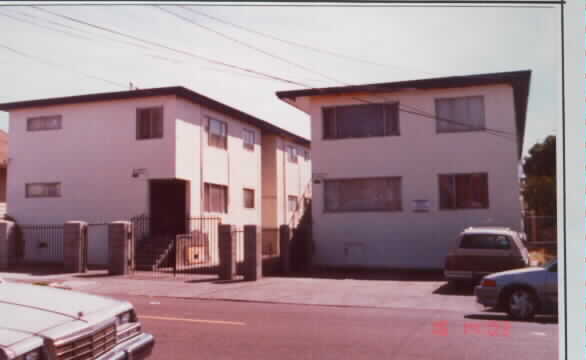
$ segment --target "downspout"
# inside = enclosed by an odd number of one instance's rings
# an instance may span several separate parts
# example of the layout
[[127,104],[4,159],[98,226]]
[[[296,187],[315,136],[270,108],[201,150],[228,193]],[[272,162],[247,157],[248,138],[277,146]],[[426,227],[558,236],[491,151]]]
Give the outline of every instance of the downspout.
[[204,124],[204,120],[201,116],[201,112],[200,114],[200,217],[203,217],[204,211],[204,194],[203,171],[203,163],[204,159],[203,152],[203,138]]
[[287,157],[287,147],[284,141],[282,141],[283,145],[283,193],[284,197],[283,204],[284,202],[283,208],[284,214],[283,218],[285,226],[286,225],[288,225],[287,212],[288,201],[287,192],[286,166],[287,164],[286,159],[287,161],[286,155]]

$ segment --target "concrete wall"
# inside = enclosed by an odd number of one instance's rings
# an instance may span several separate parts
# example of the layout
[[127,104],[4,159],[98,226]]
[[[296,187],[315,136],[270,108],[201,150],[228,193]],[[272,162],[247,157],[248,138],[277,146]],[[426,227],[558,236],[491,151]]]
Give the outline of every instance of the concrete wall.
[[[313,172],[323,174],[325,178],[349,178],[379,176],[402,176],[402,212],[335,213],[324,213],[323,183],[313,185],[313,235],[316,242],[316,263],[326,265],[354,265],[408,268],[441,268],[448,250],[454,246],[457,234],[465,227],[473,225],[504,225],[520,230],[521,210],[519,198],[518,160],[512,89],[504,85],[423,91],[412,91],[384,94],[384,101],[399,101],[402,106],[410,106],[433,115],[435,111],[434,98],[440,97],[484,95],[486,128],[497,129],[512,134],[507,140],[484,132],[448,133],[436,134],[435,120],[400,111],[400,136],[322,141],[321,106],[360,103],[355,97],[374,102],[383,102],[380,95],[359,94],[311,98],[309,111],[312,121],[312,154]],[[439,210],[438,174],[488,172],[489,209]],[[412,200],[431,200],[431,210],[426,213],[413,213]]]

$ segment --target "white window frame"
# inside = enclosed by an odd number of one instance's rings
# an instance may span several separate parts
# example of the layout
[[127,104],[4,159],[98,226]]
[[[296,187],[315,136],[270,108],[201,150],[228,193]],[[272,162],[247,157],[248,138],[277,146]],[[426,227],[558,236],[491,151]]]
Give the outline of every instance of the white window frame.
[[[226,121],[211,117],[208,117],[208,146],[214,147],[227,150],[228,146],[228,124]],[[220,125],[220,134],[215,130],[211,124],[215,122]]]

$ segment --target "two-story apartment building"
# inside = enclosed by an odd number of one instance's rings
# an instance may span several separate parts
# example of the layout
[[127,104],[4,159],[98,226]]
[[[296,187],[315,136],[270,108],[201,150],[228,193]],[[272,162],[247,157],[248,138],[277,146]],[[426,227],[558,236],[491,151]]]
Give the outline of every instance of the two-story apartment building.
[[[309,141],[253,116],[183,87],[166,87],[17,102],[0,104],[0,110],[10,112],[10,139],[7,196],[11,215],[19,224],[61,224],[72,219],[96,223],[127,219],[147,214],[151,234],[176,234],[185,232],[191,217],[217,217],[224,223],[240,226],[246,224],[275,227],[286,223],[286,218],[293,215],[295,208],[286,206],[289,198],[302,198],[305,184],[310,182]],[[90,263],[105,263],[107,258],[106,239],[90,239]],[[264,183],[271,184],[280,191],[263,192]],[[27,249],[40,259],[45,256],[37,249]],[[265,209],[267,196],[276,204]],[[278,211],[280,215],[272,218],[265,211]],[[274,161],[289,153],[285,163]],[[283,185],[292,179],[298,181],[295,186]]]
[[513,72],[438,78],[398,82],[277,92],[280,99],[310,115],[311,121],[313,189],[312,210],[315,251],[314,261],[317,265],[404,268],[441,268],[448,251],[455,246],[458,233],[468,226],[499,225],[521,230],[522,215],[518,169],[523,142],[531,71]]

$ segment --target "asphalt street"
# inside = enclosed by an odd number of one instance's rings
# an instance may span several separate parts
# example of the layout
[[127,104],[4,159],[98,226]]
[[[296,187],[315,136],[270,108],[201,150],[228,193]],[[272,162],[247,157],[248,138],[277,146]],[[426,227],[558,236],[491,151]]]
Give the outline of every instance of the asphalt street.
[[537,360],[558,358],[558,325],[556,318],[546,317],[533,322],[510,322],[503,314],[495,313],[460,311],[442,311],[425,309],[346,307],[307,305],[269,304],[229,301],[210,301],[139,296],[119,296],[115,298],[128,300],[134,304],[146,331],[156,335],[156,345],[151,359],[256,359],[298,360],[303,359],[403,359],[407,360],[424,359],[528,359]]

